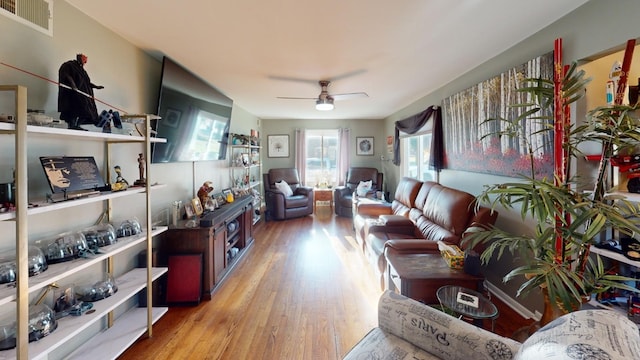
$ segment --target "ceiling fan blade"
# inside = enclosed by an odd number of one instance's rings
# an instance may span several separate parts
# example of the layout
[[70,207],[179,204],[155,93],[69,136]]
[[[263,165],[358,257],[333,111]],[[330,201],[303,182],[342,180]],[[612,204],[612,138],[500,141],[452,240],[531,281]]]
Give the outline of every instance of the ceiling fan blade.
[[317,80],[300,78],[284,76],[270,75],[267,77],[272,80],[287,81],[294,82],[298,82],[310,84],[317,84],[318,82]]
[[347,72],[331,77],[329,79],[333,82],[347,78],[359,75],[368,72],[364,69],[357,69],[359,70],[355,70]]
[[302,100],[317,100],[317,97],[312,97],[314,98],[308,97],[279,97],[281,96],[275,98],[281,99],[285,99]]
[[[268,78],[272,80],[286,81],[306,83],[313,84],[317,84],[319,80],[315,79],[310,79],[290,76],[268,75]],[[331,81],[332,82],[359,75],[368,72],[364,69],[358,69],[356,70],[350,71],[330,77],[320,77]]]
[[334,94],[330,94],[330,95],[334,100],[339,101],[357,98],[364,98],[369,97],[367,93],[363,92],[357,92],[353,93]]

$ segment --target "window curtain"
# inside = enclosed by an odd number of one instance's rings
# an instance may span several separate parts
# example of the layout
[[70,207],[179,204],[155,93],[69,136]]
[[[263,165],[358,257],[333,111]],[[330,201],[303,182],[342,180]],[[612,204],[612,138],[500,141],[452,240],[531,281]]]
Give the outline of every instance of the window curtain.
[[305,169],[306,157],[306,144],[305,133],[304,129],[295,129],[295,167],[298,171],[301,182],[306,185],[305,182],[305,177],[306,173]]
[[337,168],[338,174],[337,176],[338,186],[345,184],[346,180],[346,174],[350,166],[350,156],[351,148],[350,143],[351,133],[350,129],[346,128],[342,128],[338,130],[339,150],[337,160]]
[[410,134],[414,134],[418,131],[427,123],[430,118],[433,118],[431,153],[429,161],[430,168],[438,172],[444,167],[444,154],[443,139],[442,120],[441,107],[437,106],[432,106],[422,112],[405,119],[401,120],[395,122],[395,136],[393,149],[394,155],[393,164],[397,166],[401,165],[400,150],[400,131]]

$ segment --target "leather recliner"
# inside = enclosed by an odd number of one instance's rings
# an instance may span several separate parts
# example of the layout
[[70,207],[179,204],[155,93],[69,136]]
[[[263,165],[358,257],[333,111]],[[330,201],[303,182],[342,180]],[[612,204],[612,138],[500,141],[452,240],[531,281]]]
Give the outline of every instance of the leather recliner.
[[[263,175],[265,194],[266,209],[265,220],[271,220],[269,219],[281,220],[311,215],[313,212],[313,205],[314,201],[313,192],[313,188],[304,186],[300,182],[298,171],[294,168],[278,168],[272,169]],[[276,187],[275,183],[284,180],[291,188],[293,195],[287,196]]]
[[372,180],[372,187],[370,193],[373,194],[378,191],[382,191],[383,179],[383,173],[379,172],[376,168],[366,167],[351,167],[348,171],[346,177],[345,185],[337,187],[334,192],[334,201],[335,213],[340,216],[349,217],[353,217],[353,210],[352,196],[361,180],[366,181]]

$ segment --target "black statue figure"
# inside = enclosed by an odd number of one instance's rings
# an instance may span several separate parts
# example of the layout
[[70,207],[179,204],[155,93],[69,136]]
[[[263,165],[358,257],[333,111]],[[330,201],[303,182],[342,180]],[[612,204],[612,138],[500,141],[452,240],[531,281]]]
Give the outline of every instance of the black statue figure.
[[88,58],[83,54],[77,54],[76,59],[63,63],[59,69],[59,82],[70,87],[71,89],[59,86],[58,103],[58,111],[61,113],[60,118],[68,123],[68,129],[85,130],[80,127],[81,124],[96,124],[98,120],[98,115],[94,97],[93,89],[103,89],[104,87],[93,84],[84,68]]

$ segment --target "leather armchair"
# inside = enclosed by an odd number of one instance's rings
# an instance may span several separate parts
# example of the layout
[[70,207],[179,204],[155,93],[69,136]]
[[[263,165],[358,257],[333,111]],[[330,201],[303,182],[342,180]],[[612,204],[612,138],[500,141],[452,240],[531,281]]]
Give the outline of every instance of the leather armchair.
[[371,193],[375,193],[377,191],[382,191],[383,177],[383,173],[379,172],[376,168],[364,167],[353,167],[348,170],[344,186],[340,186],[335,189],[334,194],[335,213],[340,216],[353,217],[353,209],[352,196],[361,180],[366,181],[372,180],[372,186]]
[[[265,194],[266,210],[265,219],[268,220],[272,219],[281,220],[305,216],[309,215],[313,213],[313,188],[304,186],[300,182],[298,171],[294,168],[278,168],[272,169],[263,175]],[[281,191],[277,189],[275,183],[284,180],[292,189],[293,195],[287,196]]]

